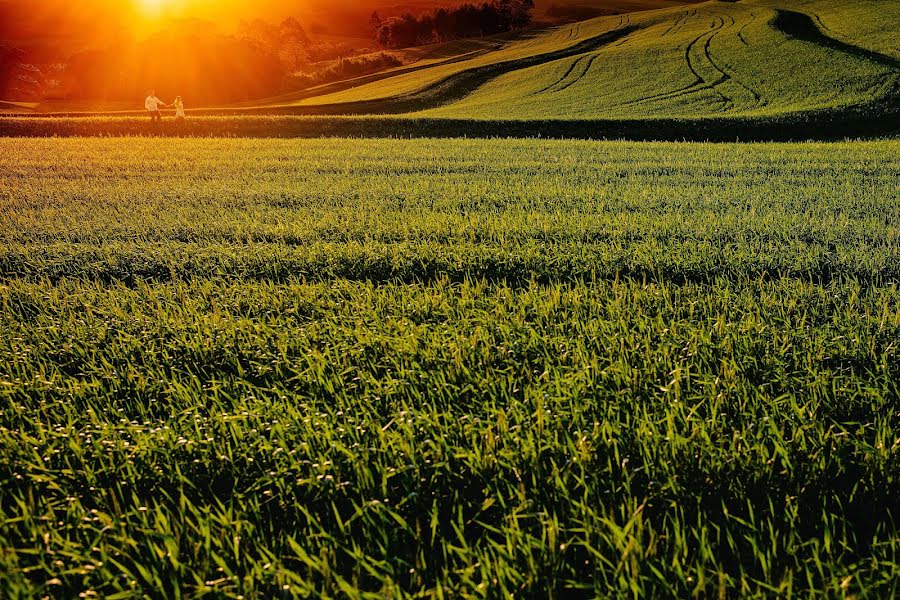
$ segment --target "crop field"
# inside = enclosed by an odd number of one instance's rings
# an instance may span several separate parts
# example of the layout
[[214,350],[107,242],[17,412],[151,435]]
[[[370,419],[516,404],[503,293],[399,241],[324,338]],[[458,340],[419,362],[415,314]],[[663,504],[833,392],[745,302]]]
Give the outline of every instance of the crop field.
[[401,67],[231,106],[191,107],[187,124],[152,128],[142,112],[34,114],[8,104],[0,120],[0,136],[122,136],[141,135],[237,137],[535,137],[638,140],[753,141],[835,140],[897,136],[900,131],[900,3],[881,0],[796,0],[744,0],[740,2],[712,1],[593,19],[557,27],[531,29],[477,40],[462,40],[406,52],[421,59]]
[[335,92],[305,93],[295,103],[284,97],[276,100],[281,110],[292,104],[299,112],[394,113],[421,112],[427,116],[485,119],[573,119],[776,115],[860,105],[883,105],[896,108],[900,94],[900,52],[895,39],[900,17],[897,3],[868,0],[849,4],[838,0],[788,2],[781,0],[754,0],[742,2],[710,2],[590,20],[507,39],[496,50],[403,68],[376,76],[376,81],[343,82]]
[[0,139],[0,569],[1,597],[310,597],[749,597],[893,597],[900,588],[900,141],[821,144],[700,144],[525,140]]
[[[829,11],[835,2],[808,2],[807,12],[797,12],[790,3],[714,2],[630,16],[626,35],[614,43],[599,45],[596,49],[506,73],[489,81],[460,101],[447,103],[428,114],[451,116],[477,115],[483,118],[622,118],[715,115],[719,114],[752,115],[788,113],[855,104],[896,101],[900,92],[900,59],[880,51],[892,52],[893,48],[877,34],[896,31],[900,23],[900,11],[884,4],[887,14],[878,13],[881,30],[858,25],[865,32],[858,35],[878,50],[866,50],[854,44],[856,35],[845,42],[834,39],[815,10]],[[842,14],[839,23],[857,23],[861,20]],[[829,69],[816,68],[828,63]]]

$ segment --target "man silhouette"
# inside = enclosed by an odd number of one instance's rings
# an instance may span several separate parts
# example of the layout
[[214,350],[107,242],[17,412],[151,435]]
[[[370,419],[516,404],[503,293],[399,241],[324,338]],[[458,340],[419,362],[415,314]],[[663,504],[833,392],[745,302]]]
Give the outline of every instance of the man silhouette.
[[145,107],[151,119],[151,123],[161,122],[162,118],[159,108],[161,105],[165,107],[167,105],[156,97],[155,90],[151,89],[145,101]]

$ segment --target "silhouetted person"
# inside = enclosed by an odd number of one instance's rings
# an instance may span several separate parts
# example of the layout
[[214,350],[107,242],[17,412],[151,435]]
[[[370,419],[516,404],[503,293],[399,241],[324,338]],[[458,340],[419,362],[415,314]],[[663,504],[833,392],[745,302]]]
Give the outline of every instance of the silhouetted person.
[[167,105],[156,97],[155,90],[150,90],[145,102],[145,107],[151,119],[151,123],[162,122],[162,115],[159,110],[160,106],[166,107]]
[[177,96],[173,104],[175,108],[175,118],[177,122],[183,122],[185,119],[184,104],[181,96]]

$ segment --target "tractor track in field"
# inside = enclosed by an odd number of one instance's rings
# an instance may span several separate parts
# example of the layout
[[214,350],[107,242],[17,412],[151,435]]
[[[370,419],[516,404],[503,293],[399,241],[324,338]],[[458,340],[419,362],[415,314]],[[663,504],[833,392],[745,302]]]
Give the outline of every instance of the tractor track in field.
[[[723,110],[727,110],[735,105],[735,100],[721,91],[720,87],[727,82],[732,82],[736,85],[750,94],[755,105],[759,106],[762,99],[760,94],[734,77],[721,66],[717,62],[712,55],[711,48],[712,41],[720,34],[736,25],[734,18],[728,15],[731,24],[726,24],[726,18],[717,14],[715,23],[713,27],[714,31],[704,41],[702,50],[705,61],[719,76],[716,80],[709,82],[701,75],[693,65],[689,65],[696,76],[708,84],[709,88],[724,100]],[[690,51],[686,55],[690,57]]]
[[[692,40],[685,49],[685,61],[691,73],[695,77],[695,81],[678,89],[642,98],[620,105],[629,106],[674,99],[706,90],[714,91],[719,98],[724,112],[734,105],[734,100],[717,88],[723,84],[730,81],[746,91],[751,95],[756,106],[764,106],[766,102],[758,92],[741,82],[719,65],[713,57],[710,49],[712,41],[718,35],[736,24],[732,17],[730,25],[726,24],[725,18],[717,14],[714,19],[710,30],[704,32]],[[697,47],[701,42],[704,61],[720,76],[713,81],[709,81],[702,74],[699,66],[693,62],[692,55]]]
[[572,73],[583,60],[587,59],[589,55],[585,54],[575,59],[563,75],[553,83],[537,91],[532,93],[532,95],[536,95],[547,92],[564,82]]
[[[623,45],[630,38],[631,34],[630,32],[629,34],[624,36],[620,39],[612,44],[613,47],[617,47]],[[619,27],[626,27],[630,25],[631,21],[630,17],[627,15],[622,16],[624,17],[620,17],[620,22]],[[632,33],[638,30],[637,28],[633,28]]]
[[739,30],[737,34],[738,38],[745,46],[749,47],[750,45],[743,35],[744,30],[753,23],[756,17],[755,13],[751,12],[749,20],[744,23]]
[[575,23],[570,30],[570,34],[567,40],[577,39],[579,35],[580,31],[581,21]]
[[[705,31],[692,40],[687,46],[685,50],[685,61],[691,73],[694,77],[695,81],[687,85],[677,89],[641,98],[620,104],[619,106],[634,106],[647,103],[671,99],[680,97],[708,89],[712,88],[696,70],[691,63],[690,54],[694,46],[711,32]],[[664,33],[661,35],[665,36],[676,27],[682,28],[687,22],[697,14],[697,10],[693,10],[679,18],[677,22]]]
[[647,103],[672,99],[688,95],[709,88],[701,81],[696,81],[688,85],[674,90],[640,98],[616,105],[622,107],[635,106]]
[[[562,77],[552,84],[536,92],[531,95],[536,95],[544,93],[557,93],[573,85],[583,78],[589,71],[596,60],[600,57],[600,52],[592,54],[586,54],[579,57],[573,62]],[[577,75],[573,78],[569,80],[569,76],[577,71],[579,71]]]
[[295,114],[299,115],[344,114],[349,115],[372,114],[398,114],[429,109],[462,99],[489,81],[504,74],[561,59],[596,51],[626,36],[637,28],[632,26],[625,26],[616,28],[568,47],[550,52],[476,67],[452,74],[415,92],[387,99],[321,105],[273,107],[267,111],[271,114]]
[[555,89],[550,90],[550,93],[558,93],[570,87],[582,79],[590,70],[594,62],[600,57],[600,53],[596,53],[591,55],[580,70],[580,72],[572,79],[566,82]]
[[[742,88],[752,96],[757,107],[764,107],[768,102],[759,93],[733,76],[717,63],[710,51],[710,46],[716,35],[735,24],[733,17],[731,26],[726,27],[724,19],[719,15],[718,25],[714,25],[715,32],[706,32],[691,42],[686,49],[685,57],[688,67],[698,81],[673,91],[636,100],[621,106],[626,106],[671,99],[707,89],[715,91],[723,101],[723,111],[733,104],[733,100],[716,88],[729,81]],[[900,60],[886,55],[856,46],[827,35],[828,30],[817,15],[811,15],[794,11],[776,9],[770,24],[778,31],[789,38],[799,39],[900,71]],[[703,54],[708,64],[721,75],[716,81],[707,82],[691,59],[691,51],[703,40]],[[743,34],[744,29],[758,17],[753,12],[749,21],[743,24],[737,35],[743,44],[750,46]],[[896,93],[888,98],[889,105],[893,106],[900,103]],[[879,78],[879,85],[887,84],[888,80],[887,76]]]
[[703,44],[701,50],[704,56],[709,57],[709,45],[713,37],[715,37],[724,26],[724,20],[720,17],[715,17],[712,23],[710,30],[705,32],[696,38],[686,47],[685,54],[685,58],[688,68],[702,87],[698,89],[709,89],[715,93],[720,97],[722,104],[722,110],[725,111],[732,104],[731,99],[716,89],[718,85],[726,80],[726,76],[713,65],[713,69],[720,72],[720,78],[712,82],[708,82],[705,77],[701,74],[699,66],[694,64],[692,57],[692,51],[696,48],[698,44]]
[[[563,90],[576,83],[585,76],[592,66],[594,62],[599,56],[599,52],[592,54],[585,54],[577,58],[569,67],[564,74],[553,83],[531,94],[532,96],[548,92],[555,93]],[[630,18],[626,16],[620,16],[619,22],[616,29],[622,28],[630,23]],[[567,81],[570,75],[578,70],[580,64],[586,62],[578,75],[574,79]],[[613,45],[618,45],[628,38],[627,35]]]
[[661,37],[665,37],[669,35],[673,35],[682,29],[687,22],[697,14],[697,10],[695,9],[684,12],[682,16],[671,26],[663,33]]
[[[720,65],[716,61],[713,57],[710,48],[714,35],[707,42],[704,47],[704,53],[709,64],[723,76],[713,85],[717,86],[728,81],[732,82],[749,93],[753,98],[755,106],[759,106],[762,99],[761,95],[753,89],[743,83],[726,70]],[[729,15],[731,24],[723,27],[722,31],[732,28],[737,24],[734,18]],[[724,18],[720,16],[720,20],[721,18],[724,24]]]

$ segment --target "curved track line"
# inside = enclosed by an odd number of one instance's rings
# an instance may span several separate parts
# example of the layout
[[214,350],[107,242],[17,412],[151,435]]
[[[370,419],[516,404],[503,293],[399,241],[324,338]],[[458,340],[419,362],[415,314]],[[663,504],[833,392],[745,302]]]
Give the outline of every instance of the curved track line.
[[[563,83],[576,68],[581,61],[587,58],[587,54],[579,57],[574,61],[570,65],[564,74],[553,83],[531,94],[532,95],[536,95],[550,91],[557,86]],[[615,31],[621,28],[631,20],[627,16],[620,16],[617,26],[611,31]],[[596,57],[595,56],[590,59],[591,64]],[[560,88],[563,89],[569,85]],[[552,90],[556,92],[560,90]]]
[[[732,23],[726,24],[725,18],[715,14],[710,30],[704,32],[689,43],[685,50],[685,61],[689,69],[695,78],[694,82],[681,88],[667,92],[639,99],[622,105],[626,106],[674,99],[706,90],[713,91],[719,98],[722,105],[721,110],[726,111],[735,105],[734,100],[722,92],[718,87],[727,82],[733,81],[736,85],[745,90],[753,97],[755,105],[759,105],[761,98],[759,94],[733,77],[717,64],[711,53],[710,47],[713,39],[725,30],[731,28],[736,24],[733,18],[729,17]],[[704,61],[714,71],[720,76],[711,82],[702,74],[700,65],[693,59],[694,52],[702,42],[701,50]]]
[[[695,79],[692,83],[677,89],[641,98],[620,104],[619,106],[634,106],[646,103],[662,101],[677,98],[702,91],[713,89],[713,85],[707,82],[703,76],[695,69],[691,61],[690,55],[693,48],[699,42],[711,32],[707,30],[702,33],[691,41],[685,49],[685,61],[689,70]],[[685,25],[687,21],[696,16],[697,11],[693,10],[690,17],[686,19],[681,23],[681,28]],[[725,98],[721,94],[717,93],[721,98]]]
[[719,96],[723,105],[722,110],[726,110],[731,103],[730,99],[719,91],[715,89],[718,84],[725,80],[723,76],[712,82],[708,82],[698,69],[701,67],[695,65],[692,59],[692,52],[698,44],[704,43],[700,51],[706,56],[708,56],[708,46],[709,42],[724,26],[724,20],[716,16],[711,26],[711,30],[705,32],[696,38],[686,47],[685,54],[685,59],[689,69],[699,82],[703,84]]
[[737,34],[738,38],[744,45],[749,47],[750,45],[745,38],[743,34],[744,30],[751,24],[755,21],[756,14],[751,12],[750,15],[750,19],[744,23],[740,29]]
[[600,53],[595,53],[589,57],[580,73],[574,78],[558,88],[551,91],[551,93],[557,93],[562,91],[573,85],[582,79],[590,70],[594,62],[600,55]]
[[581,22],[580,22],[575,23],[570,30],[570,34],[568,38],[570,40],[579,38]]
[[668,35],[681,24],[682,20],[687,18],[691,11],[685,11],[679,17],[660,37],[665,37]]
[[701,81],[695,81],[689,85],[673,90],[625,102],[617,105],[621,107],[633,106],[676,98],[684,96],[704,90],[710,89],[710,87]]
[[[599,54],[590,55],[585,54],[574,61],[569,67],[564,74],[553,83],[531,94],[532,96],[548,92],[555,93],[563,90],[571,86],[583,77],[591,67],[593,63],[599,56]],[[587,64],[578,76],[573,80],[566,83],[568,78],[578,67],[584,60],[587,60]],[[630,23],[630,17],[626,15],[619,17],[619,22],[613,31],[617,30]],[[618,46],[628,39],[628,34],[619,41],[613,44],[613,46]]]
[[696,9],[693,9],[688,11],[684,18],[685,19],[679,19],[668,32],[666,33],[670,35],[674,35],[680,32],[686,25],[690,20],[697,16],[698,12]]
[[411,93],[385,99],[377,100],[293,107],[282,107],[295,114],[395,114],[429,109],[462,99],[489,81],[507,73],[578,55],[596,51],[632,33],[637,28],[633,26],[624,26],[608,31],[565,48],[541,54],[484,65],[455,73]]
[[[628,27],[631,22],[630,16],[625,15],[622,17],[620,17],[620,23],[618,27]],[[613,46],[620,46],[625,43],[630,36],[630,32],[628,35],[623,36],[620,40],[613,44]],[[632,32],[637,30],[637,28],[633,28]]]
[[579,63],[588,57],[587,54],[580,56],[574,60],[564,74],[553,83],[531,94],[535,95],[546,92],[559,85],[566,80],[566,79],[576,68]]
[[[714,59],[711,52],[711,45],[712,39],[716,36],[711,36],[704,47],[704,53],[709,64],[717,71],[722,74],[722,78],[717,82],[713,84],[714,87],[724,83],[730,81],[750,93],[756,106],[759,106],[762,98],[759,93],[754,90],[740,81],[718,64]],[[728,29],[736,25],[734,18],[729,15],[728,17],[732,23],[723,29]]]

